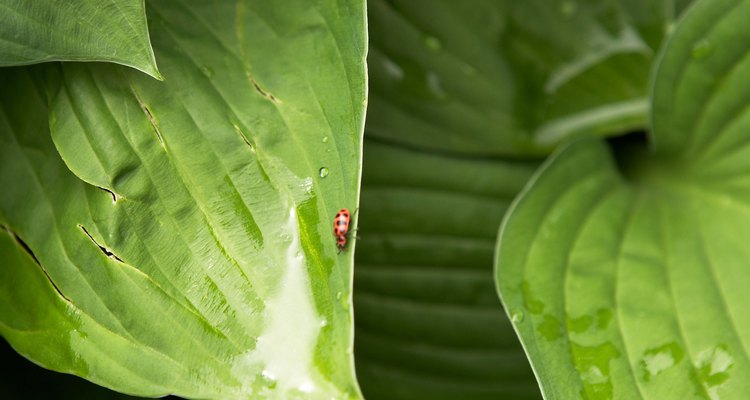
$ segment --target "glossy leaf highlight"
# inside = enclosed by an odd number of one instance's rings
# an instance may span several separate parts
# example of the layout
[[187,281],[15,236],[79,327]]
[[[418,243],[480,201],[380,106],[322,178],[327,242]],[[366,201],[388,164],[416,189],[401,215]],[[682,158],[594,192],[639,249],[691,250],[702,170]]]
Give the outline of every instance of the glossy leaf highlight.
[[43,0],[1,0],[0,5],[0,66],[24,65],[50,61],[107,61],[132,67],[161,80],[150,42],[143,0],[85,0],[65,1]]

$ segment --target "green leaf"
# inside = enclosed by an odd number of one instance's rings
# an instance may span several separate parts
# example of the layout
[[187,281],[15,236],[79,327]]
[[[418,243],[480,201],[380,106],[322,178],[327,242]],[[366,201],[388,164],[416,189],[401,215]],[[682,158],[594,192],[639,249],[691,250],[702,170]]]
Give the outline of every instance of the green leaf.
[[374,0],[369,3],[369,27],[372,40],[369,67],[372,84],[368,122],[370,135],[408,145],[457,153],[487,155],[526,155],[547,154],[557,144],[570,135],[609,134],[645,127],[648,107],[646,92],[650,63],[672,18],[667,1],[597,0],[584,2],[537,0],[520,2],[480,0],[462,2],[422,0],[396,1]]
[[[0,197],[0,223],[4,228],[3,267],[0,279],[0,332],[16,350],[47,368],[73,373],[128,394],[156,396],[172,393],[191,398],[358,398],[359,394],[353,371],[351,298],[352,252],[338,254],[330,224],[340,207],[357,208],[365,95],[365,59],[364,4],[347,1],[299,1],[282,3],[254,1],[236,3],[151,1],[147,4],[154,45],[166,81],[159,82],[127,68],[109,64],[65,64],[32,69],[6,69],[0,76],[4,90],[0,104],[0,184],[10,189]],[[49,119],[52,141],[45,122],[45,89],[50,93]]]
[[[394,1],[374,0],[367,3],[371,44],[369,63],[371,86],[366,134],[362,201],[355,283],[357,372],[367,399],[540,398],[522,350],[513,337],[511,325],[498,306],[492,280],[492,255],[497,228],[511,199],[519,192],[539,162],[535,154],[545,153],[567,134],[585,134],[584,128],[606,133],[646,125],[645,91],[650,62],[672,17],[666,1],[518,2],[476,1]],[[558,132],[542,144],[546,132]]]
[[[34,364],[17,353],[3,339],[0,343],[0,359],[5,373],[0,378],[0,398],[7,399],[18,399],[41,400],[47,399],[70,400],[137,400],[142,398],[129,396],[112,391],[75,376],[46,370]],[[5,234],[0,242],[6,241]],[[174,397],[168,397],[169,400],[174,400]]]
[[82,0],[68,1],[46,0],[0,0],[0,66],[25,65],[49,61],[106,61],[133,67],[158,79],[163,79],[157,68],[150,42],[143,0]]
[[750,0],[707,0],[696,3],[687,13],[664,50],[653,81],[652,147],[614,145],[614,151],[597,140],[578,141],[564,148],[550,159],[516,202],[503,227],[496,256],[497,278],[501,297],[517,329],[547,399],[628,399],[745,398],[750,391],[749,322],[746,311],[750,303],[746,294],[750,279],[747,267],[748,255],[750,187],[749,94],[745,88],[750,84],[749,31],[743,27],[750,16]]
[[495,294],[491,268],[496,230],[513,196],[520,190],[538,164],[533,161],[486,160],[438,155],[368,139],[365,143],[363,184],[360,225],[355,274],[356,353],[357,373],[367,399],[495,399],[499,398],[538,399],[539,392],[527,361]]

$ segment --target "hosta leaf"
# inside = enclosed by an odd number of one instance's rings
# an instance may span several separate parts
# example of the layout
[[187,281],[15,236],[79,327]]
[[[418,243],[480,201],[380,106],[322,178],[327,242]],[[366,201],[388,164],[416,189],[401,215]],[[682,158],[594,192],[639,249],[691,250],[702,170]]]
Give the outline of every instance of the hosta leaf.
[[364,394],[369,399],[495,399],[499,398],[538,399],[539,392],[524,355],[495,295],[491,269],[496,230],[510,201],[528,179],[538,163],[493,159],[474,159],[436,155],[368,139],[365,143],[365,152],[360,226],[355,275],[356,353],[357,370]]
[[750,15],[750,0],[705,0],[694,5],[679,24],[664,51],[653,82],[652,147],[648,150],[633,146],[614,146],[614,152],[597,140],[577,141],[556,154],[544,167],[510,212],[502,231],[496,260],[499,291],[526,349],[547,399],[642,399],[744,399],[750,391],[750,359],[747,352],[750,335],[747,288],[750,283],[748,240],[750,236],[748,213],[750,198],[749,93],[745,89],[750,83],[750,31],[744,27]]
[[46,0],[0,0],[0,66],[24,65],[49,61],[108,61],[136,68],[156,78],[162,78],[157,68],[150,42],[143,0],[82,0],[68,1]]
[[[63,374],[48,370],[34,364],[13,350],[8,343],[3,340],[0,343],[0,362],[3,366],[5,372],[0,380],[0,399],[18,399],[41,400],[49,399],[68,400],[136,400],[141,398],[118,393],[92,383],[73,375]],[[5,234],[0,241],[7,240]],[[164,399],[174,400],[174,397],[168,397]]]
[[[532,383],[527,362],[512,338],[511,326],[493,298],[490,248],[505,209],[539,162],[528,154],[546,152],[561,136],[591,128],[606,133],[621,127],[645,126],[645,91],[649,64],[673,15],[664,1],[519,2],[503,1],[373,1],[369,2],[371,96],[366,132],[363,194],[355,286],[357,372],[368,399],[539,398],[538,388]],[[557,126],[558,136],[538,144],[536,136]]]
[[585,2],[536,0],[518,1],[473,0],[464,2],[421,0],[374,0],[369,3],[369,26],[372,38],[369,68],[373,83],[369,103],[368,131],[370,135],[402,143],[457,153],[507,155],[544,154],[568,135],[609,134],[645,126],[647,111],[646,88],[651,61],[672,18],[668,1],[595,0]]
[[[153,43],[165,77],[164,83],[116,65],[70,64],[45,68],[32,75],[28,69],[4,70],[1,127],[0,185],[12,189],[0,196],[0,223],[4,228],[3,267],[0,333],[21,353],[48,368],[78,374],[97,383],[131,394],[155,396],[170,393],[193,398],[340,398],[359,397],[351,361],[352,335],[350,300],[352,252],[337,253],[331,225],[338,208],[356,209],[365,93],[364,58],[365,54],[364,3],[322,1],[283,2],[244,1],[236,3],[149,1]],[[39,114],[45,115],[45,102],[37,85],[42,71],[49,90],[51,135]]]

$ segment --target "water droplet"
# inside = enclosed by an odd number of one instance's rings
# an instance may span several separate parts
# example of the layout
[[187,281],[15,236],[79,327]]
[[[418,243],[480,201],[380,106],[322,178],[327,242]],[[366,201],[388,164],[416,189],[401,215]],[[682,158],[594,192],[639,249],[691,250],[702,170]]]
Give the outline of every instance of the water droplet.
[[667,36],[671,35],[671,32],[672,34],[674,30],[676,25],[673,21],[672,23],[669,23],[666,28],[666,32]]
[[611,369],[611,361],[620,357],[620,351],[612,342],[606,342],[599,345],[589,346],[570,341],[571,349],[578,370],[581,371],[581,375],[583,386],[581,393],[583,398],[595,398],[610,399],[614,398],[612,382],[610,375]]
[[266,370],[262,370],[261,377],[265,386],[272,389],[276,387],[277,383],[277,379],[276,378],[273,374]]
[[399,80],[403,79],[404,75],[404,70],[396,63],[389,59],[385,58],[383,61],[383,65],[387,73],[392,79]]
[[430,91],[435,97],[439,99],[443,99],[447,97],[447,94],[443,88],[440,76],[436,73],[431,71],[426,75],[427,86]]
[[582,372],[581,377],[584,382],[590,385],[596,385],[606,383],[608,379],[597,366],[591,365],[588,370]]
[[339,291],[336,294],[336,299],[339,300],[342,298],[343,294],[343,292]]
[[710,41],[706,39],[702,39],[694,43],[692,50],[692,55],[693,59],[699,60],[707,58],[713,51],[713,46]]
[[319,171],[319,176],[322,178],[324,178],[328,176],[329,174],[329,169],[326,167],[321,167]]
[[710,388],[720,385],[729,379],[729,370],[733,367],[734,361],[733,357],[729,354],[727,345],[720,345],[716,347],[702,351],[697,356],[697,370],[700,380],[706,384]]
[[436,52],[441,50],[442,48],[442,44],[440,40],[432,36],[427,36],[424,38],[424,42],[428,49],[429,49]]
[[325,319],[321,319],[320,323],[320,327],[324,327],[328,325],[328,321]]
[[323,137],[322,141],[323,143],[327,143],[329,141],[329,137],[328,136],[324,136],[326,137]]
[[665,370],[679,363],[684,358],[684,351],[682,350],[677,342],[671,342],[661,346],[650,349],[645,352],[643,358],[640,362],[640,366],[643,372],[643,379],[647,382]]
[[577,10],[577,6],[576,2],[572,1],[562,1],[564,2],[560,3],[559,10],[562,15],[567,18],[573,17],[575,14]]
[[341,305],[344,310],[349,310],[350,307],[349,302],[349,296],[345,293],[341,293],[340,291],[341,295],[340,297],[337,293],[337,298],[339,301]]
[[214,74],[213,69],[206,65],[204,65],[200,68],[204,75],[208,77],[209,78],[211,78],[213,75]]
[[523,322],[525,315],[523,311],[521,310],[517,310],[511,314],[511,321],[516,324]]

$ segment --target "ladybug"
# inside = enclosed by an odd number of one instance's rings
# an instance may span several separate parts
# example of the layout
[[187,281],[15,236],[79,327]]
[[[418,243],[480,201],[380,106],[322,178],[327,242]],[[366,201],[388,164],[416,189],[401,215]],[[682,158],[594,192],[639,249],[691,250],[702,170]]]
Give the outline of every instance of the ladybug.
[[351,218],[349,210],[343,207],[336,215],[334,219],[334,234],[336,238],[336,244],[339,251],[340,252],[346,249],[347,241],[347,235],[349,231],[349,227]]

